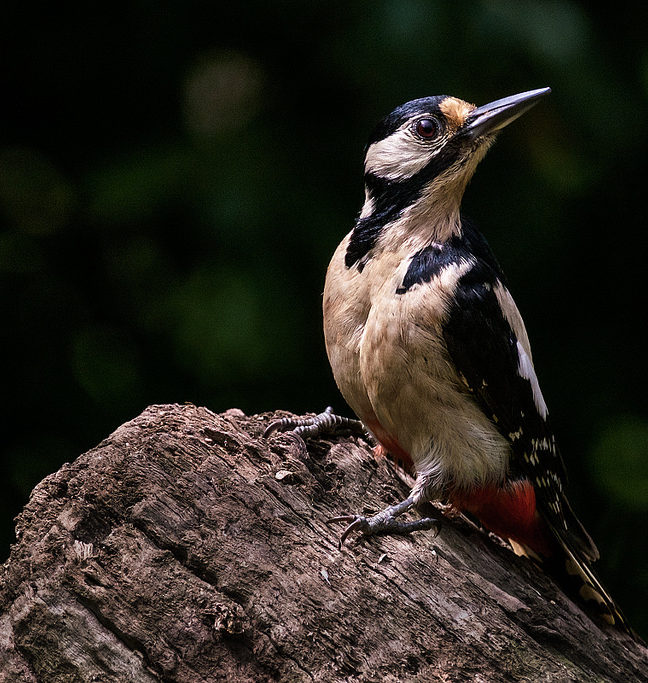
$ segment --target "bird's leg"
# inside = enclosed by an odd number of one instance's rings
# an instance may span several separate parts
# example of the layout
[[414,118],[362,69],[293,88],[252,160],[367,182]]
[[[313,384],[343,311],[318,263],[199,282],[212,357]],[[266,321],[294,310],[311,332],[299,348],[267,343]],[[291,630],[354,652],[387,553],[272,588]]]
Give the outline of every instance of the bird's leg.
[[416,531],[434,528],[438,530],[440,523],[436,518],[429,517],[408,521],[402,521],[397,518],[414,507],[414,498],[411,496],[398,504],[390,506],[373,516],[367,517],[360,515],[348,515],[335,517],[327,521],[331,523],[340,522],[348,522],[348,525],[340,537],[339,544],[340,549],[348,536],[354,531],[358,531],[366,536],[378,534],[406,534]]
[[290,418],[282,418],[271,423],[264,432],[264,439],[277,431],[284,432],[289,431],[303,438],[314,438],[343,431],[349,431],[366,437],[367,433],[361,421],[333,414],[333,409],[329,406],[321,413],[313,417],[300,419]]
[[[339,540],[339,548],[353,531],[358,531],[366,536],[380,534],[405,534],[420,530],[437,529],[440,523],[437,519],[430,517],[407,521],[396,519],[414,506],[414,499],[411,495],[405,500],[395,505],[388,507],[371,517],[360,515],[346,515],[329,519],[327,523],[344,522],[348,523]],[[334,434],[343,431],[350,431],[366,438],[369,435],[361,421],[333,414],[333,409],[329,406],[321,413],[311,418],[283,418],[270,423],[264,433],[264,438],[276,432],[288,432],[302,439]],[[386,455],[385,447],[378,443],[373,454],[377,457]]]

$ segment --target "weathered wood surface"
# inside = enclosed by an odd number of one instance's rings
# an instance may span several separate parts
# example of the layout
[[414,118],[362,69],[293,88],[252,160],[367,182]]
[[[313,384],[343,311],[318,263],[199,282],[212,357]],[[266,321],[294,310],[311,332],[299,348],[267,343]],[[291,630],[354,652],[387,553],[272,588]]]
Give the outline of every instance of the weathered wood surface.
[[314,441],[307,454],[291,436],[261,437],[271,415],[247,417],[235,409],[220,415],[191,405],[152,406],[96,447],[39,483],[17,523],[18,541],[0,574],[0,681],[175,681],[191,683],[224,681],[648,681],[648,651],[612,629],[601,630],[538,569],[462,521],[446,522],[441,532],[350,541],[342,552],[336,547],[340,529],[327,526],[327,518],[350,511],[375,511],[402,498],[408,487],[387,462],[377,463],[361,440]]

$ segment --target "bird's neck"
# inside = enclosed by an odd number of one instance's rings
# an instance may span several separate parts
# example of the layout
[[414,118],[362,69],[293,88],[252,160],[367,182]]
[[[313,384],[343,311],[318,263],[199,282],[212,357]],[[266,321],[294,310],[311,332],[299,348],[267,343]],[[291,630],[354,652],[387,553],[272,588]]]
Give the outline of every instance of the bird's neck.
[[404,209],[398,219],[384,230],[377,242],[377,248],[382,248],[389,251],[405,249],[409,253],[416,252],[434,243],[443,244],[449,241],[452,237],[461,235],[461,219],[460,210],[462,193],[435,188],[434,192],[424,194],[417,200]]
[[376,250],[385,250],[415,252],[433,243],[442,244],[462,233],[460,205],[466,187],[478,164],[485,154],[494,136],[483,142],[468,156],[442,168],[434,164],[429,164],[413,175],[405,174],[397,180],[390,176],[381,176],[366,167],[365,178],[365,203],[351,235],[345,258],[347,268],[357,264],[360,270]]
[[345,256],[346,267],[358,266],[361,270],[369,259],[381,252],[414,253],[434,243],[443,244],[455,236],[461,235],[460,207],[462,196],[473,169],[463,173],[436,177],[427,181],[414,177],[397,181],[391,181],[369,173],[365,175],[365,203],[351,234]]
[[363,223],[369,225],[373,222],[380,223],[380,228],[376,230],[375,249],[380,250],[396,251],[394,250],[418,251],[433,243],[445,243],[453,237],[461,234],[461,222],[460,209],[465,183],[459,185],[456,180],[444,183],[436,179],[409,197],[409,202],[391,210],[380,210],[387,204],[389,199],[376,194],[370,187],[366,187],[365,202],[356,227],[362,229]]

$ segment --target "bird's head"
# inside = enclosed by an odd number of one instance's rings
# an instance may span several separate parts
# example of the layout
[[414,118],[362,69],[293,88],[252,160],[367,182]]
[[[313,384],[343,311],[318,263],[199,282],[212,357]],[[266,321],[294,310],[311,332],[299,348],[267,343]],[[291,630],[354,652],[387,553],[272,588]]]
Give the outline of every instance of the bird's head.
[[375,129],[367,145],[365,163],[365,174],[393,182],[402,182],[418,177],[426,182],[444,174],[449,178],[463,175],[465,166],[476,156],[480,158],[493,140],[497,132],[527,111],[543,96],[550,92],[550,88],[542,88],[507,97],[479,107],[454,97],[442,95],[416,99],[401,105],[388,115]]
[[416,99],[398,107],[377,126],[368,142],[365,161],[365,180],[367,200],[360,219],[380,214],[388,221],[402,216],[405,210],[416,205],[428,212],[433,203],[439,211],[457,212],[466,184],[498,132],[529,109],[543,96],[550,92],[550,88],[542,88],[507,97],[479,107],[454,97],[446,96],[435,96]]

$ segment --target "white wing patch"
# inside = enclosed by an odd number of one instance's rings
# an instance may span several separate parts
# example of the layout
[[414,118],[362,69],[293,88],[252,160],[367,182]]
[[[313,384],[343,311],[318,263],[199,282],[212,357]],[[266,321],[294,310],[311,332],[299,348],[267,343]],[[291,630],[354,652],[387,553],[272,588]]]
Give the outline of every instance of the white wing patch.
[[524,323],[511,294],[501,282],[497,281],[494,291],[503,314],[517,338],[518,368],[518,373],[530,382],[536,408],[543,419],[547,418],[548,410],[542,394],[534,368],[528,336]]
[[518,371],[521,376],[529,381],[531,385],[533,395],[534,403],[540,415],[543,419],[547,418],[548,412],[531,359],[523,347],[519,340],[517,343],[517,351],[519,360],[518,365]]
[[507,288],[498,280],[493,289],[498,301],[500,307],[506,320],[517,337],[532,364],[532,355],[527,332],[522,318],[513,298]]

